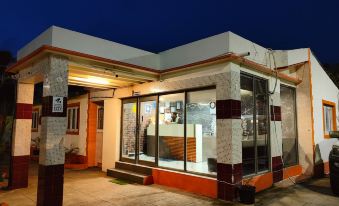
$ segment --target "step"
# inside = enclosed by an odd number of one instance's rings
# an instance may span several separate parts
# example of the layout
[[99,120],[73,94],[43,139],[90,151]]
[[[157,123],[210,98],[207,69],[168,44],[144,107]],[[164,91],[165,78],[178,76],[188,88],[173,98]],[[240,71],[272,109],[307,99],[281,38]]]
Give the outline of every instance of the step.
[[143,165],[139,165],[131,163],[128,163],[119,161],[115,163],[115,168],[118,169],[129,171],[133,172],[150,176],[152,175],[152,167],[145,166]]
[[107,176],[108,176],[112,177],[129,181],[144,185],[148,185],[153,184],[153,177],[149,175],[146,175],[133,172],[125,170],[113,168],[107,170]]

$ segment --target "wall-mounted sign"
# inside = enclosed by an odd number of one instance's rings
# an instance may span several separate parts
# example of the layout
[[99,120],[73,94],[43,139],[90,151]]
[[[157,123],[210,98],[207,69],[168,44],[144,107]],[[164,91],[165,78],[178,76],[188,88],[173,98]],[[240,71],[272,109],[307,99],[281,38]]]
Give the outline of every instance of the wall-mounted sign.
[[52,112],[55,113],[62,113],[63,111],[63,97],[53,97]]

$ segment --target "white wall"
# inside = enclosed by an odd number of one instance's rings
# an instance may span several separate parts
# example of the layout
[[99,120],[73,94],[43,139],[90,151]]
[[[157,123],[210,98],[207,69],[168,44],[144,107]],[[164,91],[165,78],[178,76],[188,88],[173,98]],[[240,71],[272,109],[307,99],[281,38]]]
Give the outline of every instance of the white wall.
[[159,53],[161,60],[161,69],[170,68],[192,63],[194,62],[203,60],[220,55],[228,52],[228,40],[229,32],[225,32],[220,34],[203,39],[196,41],[177,47],[164,51]]
[[105,99],[104,102],[104,122],[103,137],[102,160],[102,171],[106,172],[110,168],[115,168],[115,162],[119,160],[120,134],[120,129],[121,107],[121,99]]
[[66,148],[70,148],[72,144],[74,148],[75,147],[79,147],[79,151],[78,155],[86,156],[87,142],[87,129],[88,109],[88,95],[86,94],[73,99],[69,99],[67,103],[69,104],[76,103],[80,103],[80,114],[79,131],[79,135],[73,135],[67,134],[64,140],[64,144]]
[[[328,76],[319,63],[313,54],[311,52],[311,58],[312,80],[313,105],[314,115],[314,136],[316,147],[320,149],[316,151],[316,162],[318,162],[321,158],[324,162],[328,162],[329,153],[334,142],[339,140],[333,139],[324,139],[323,123],[322,100],[330,101],[336,103],[337,108],[336,109],[338,117],[338,101],[339,90]],[[338,124],[338,118],[337,119],[337,126]]]

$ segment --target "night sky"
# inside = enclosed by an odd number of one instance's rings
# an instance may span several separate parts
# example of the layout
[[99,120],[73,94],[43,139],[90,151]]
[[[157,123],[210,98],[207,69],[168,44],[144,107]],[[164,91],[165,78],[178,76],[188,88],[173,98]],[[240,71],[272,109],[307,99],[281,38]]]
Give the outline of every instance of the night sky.
[[339,1],[319,0],[315,1],[297,0],[257,0],[245,1],[207,0],[203,1],[193,0],[152,0],[140,0],[82,1],[63,0],[53,1],[29,1],[1,0],[0,7],[1,28],[0,33],[0,50],[11,50],[15,56],[17,50],[50,26],[54,25],[128,45],[153,52],[157,52],[213,35],[227,31],[231,31],[263,46],[275,49],[291,49],[305,47],[310,47],[322,63],[339,63]]

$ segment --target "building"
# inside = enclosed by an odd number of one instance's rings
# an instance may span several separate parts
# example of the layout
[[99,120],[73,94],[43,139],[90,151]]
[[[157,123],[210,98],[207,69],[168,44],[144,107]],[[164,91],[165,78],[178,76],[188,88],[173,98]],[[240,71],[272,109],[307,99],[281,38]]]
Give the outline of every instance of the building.
[[[236,197],[236,187],[241,184],[253,184],[259,192],[270,187],[275,183],[290,178],[300,180],[328,172],[328,156],[331,146],[337,140],[329,139],[329,131],[337,130],[337,115],[338,89],[327,75],[310,49],[306,48],[291,50],[270,50],[230,32],[220,34],[161,52],[157,54],[53,26],[19,50],[17,63],[6,70],[18,79],[16,117],[13,137],[12,188],[27,187],[27,174],[31,144],[32,110],[33,114],[33,128],[37,127],[40,131],[38,204],[43,205],[46,200],[62,201],[63,171],[65,160],[64,146],[72,144],[79,149],[79,156],[84,156],[82,163],[88,166],[98,165],[96,158],[97,144],[102,145],[101,162],[102,170],[113,176],[130,178],[145,184],[162,184],[210,197],[233,201]],[[68,85],[87,87],[88,93],[80,100],[88,106],[67,103]],[[42,106],[37,115],[32,107],[34,84],[43,82]],[[87,141],[74,141],[74,136],[66,133],[80,134],[83,129]],[[98,140],[97,130],[102,123],[102,139]],[[55,193],[50,186],[51,182],[57,189]],[[41,115],[41,129],[37,122]]]

